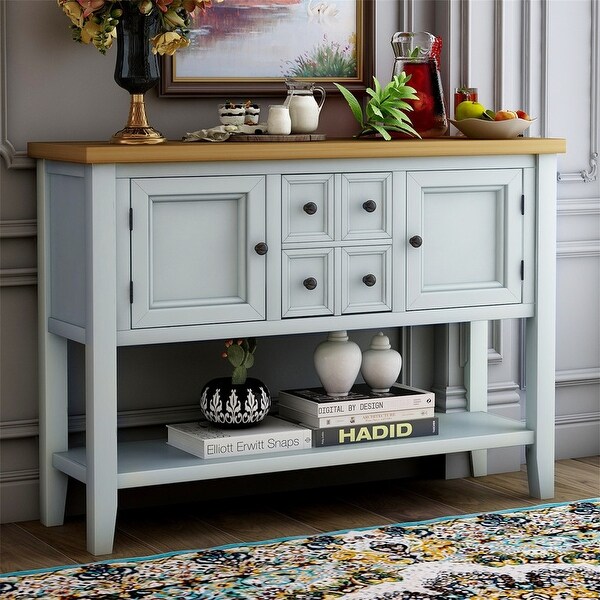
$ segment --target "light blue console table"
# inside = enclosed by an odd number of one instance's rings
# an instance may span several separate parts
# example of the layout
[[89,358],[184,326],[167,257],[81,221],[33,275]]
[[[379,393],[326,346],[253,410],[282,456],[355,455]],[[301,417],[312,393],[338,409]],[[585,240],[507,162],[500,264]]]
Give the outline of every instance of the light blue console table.
[[[472,140],[446,139],[416,141],[337,140],[307,143],[256,143],[190,144],[171,142],[159,146],[129,147],[97,143],[30,143],[28,153],[38,161],[40,437],[41,522],[49,526],[63,523],[68,476],[86,483],[88,550],[96,555],[112,552],[118,489],[465,451],[471,452],[475,476],[486,473],[486,449],[525,444],[530,493],[537,498],[552,498],[554,482],[555,242],[556,154],[566,151],[564,139]],[[440,415],[439,436],[230,459],[204,461],[155,440],[117,443],[117,346],[447,323],[468,322],[467,412]],[[487,414],[487,320],[525,318],[527,397],[526,424]],[[86,445],[69,448],[67,425],[67,339],[85,344],[86,398]]]

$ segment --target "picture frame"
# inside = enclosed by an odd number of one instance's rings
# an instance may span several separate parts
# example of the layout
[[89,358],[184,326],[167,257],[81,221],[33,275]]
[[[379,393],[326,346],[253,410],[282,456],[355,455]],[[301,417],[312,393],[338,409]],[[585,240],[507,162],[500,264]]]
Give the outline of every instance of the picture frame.
[[279,94],[286,89],[284,83],[287,77],[315,82],[324,87],[328,93],[339,93],[333,82],[339,83],[357,95],[364,94],[365,88],[371,86],[374,69],[375,21],[375,0],[225,0],[220,4],[215,3],[192,24],[189,47],[170,56],[163,56],[159,93],[160,97],[214,97],[242,99]]

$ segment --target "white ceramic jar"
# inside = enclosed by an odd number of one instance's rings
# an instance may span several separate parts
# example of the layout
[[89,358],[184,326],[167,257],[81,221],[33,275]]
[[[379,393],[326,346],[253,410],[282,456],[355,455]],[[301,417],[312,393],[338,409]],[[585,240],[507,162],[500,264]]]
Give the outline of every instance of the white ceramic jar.
[[335,397],[346,396],[353,386],[361,366],[362,355],[359,346],[348,338],[346,331],[329,332],[328,339],[317,346],[314,353],[314,365],[320,380],[328,396]]
[[[312,133],[318,129],[320,112],[325,100],[325,90],[318,86],[308,91],[296,91],[288,97],[290,114],[292,125],[292,133]],[[314,91],[321,92],[321,98],[318,104],[314,96]]]
[[388,337],[383,334],[383,332],[380,332],[373,337],[369,348],[363,352],[362,359],[361,373],[368,386],[376,393],[383,393],[388,392],[391,386],[396,382],[402,366],[402,359],[400,354],[396,351],[392,349]]
[[289,135],[291,132],[291,119],[289,109],[287,106],[281,105],[270,105],[269,108],[267,126],[267,133],[273,135]]

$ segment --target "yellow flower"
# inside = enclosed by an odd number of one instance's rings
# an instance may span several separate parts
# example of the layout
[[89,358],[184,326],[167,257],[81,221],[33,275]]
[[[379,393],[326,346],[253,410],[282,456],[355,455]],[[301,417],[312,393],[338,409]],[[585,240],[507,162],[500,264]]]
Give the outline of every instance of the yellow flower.
[[86,44],[88,44],[94,40],[94,38],[98,36],[98,34],[102,32],[102,26],[96,22],[92,19],[85,22],[81,30],[81,41]]
[[71,1],[61,2],[60,0],[56,0],[61,7],[64,12],[74,25],[80,28],[83,26],[83,10],[79,3],[75,1]]
[[180,48],[187,47],[190,42],[179,34],[172,31],[170,32],[163,33],[152,38],[152,43],[153,47],[152,49],[153,53],[163,55],[165,54],[172,55]]
[[166,27],[170,29],[175,29],[179,27],[185,27],[185,21],[173,10],[168,10],[163,16],[163,21]]

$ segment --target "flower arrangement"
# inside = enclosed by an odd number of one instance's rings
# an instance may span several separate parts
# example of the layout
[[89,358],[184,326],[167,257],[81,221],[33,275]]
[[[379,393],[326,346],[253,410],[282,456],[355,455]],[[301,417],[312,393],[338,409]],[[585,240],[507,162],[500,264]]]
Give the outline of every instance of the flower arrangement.
[[148,15],[154,12],[158,14],[160,19],[160,33],[151,40],[153,53],[173,55],[178,49],[189,45],[189,26],[192,14],[198,9],[205,10],[212,5],[212,0],[56,0],[59,6],[71,21],[72,36],[75,41],[87,44],[92,43],[103,55],[110,48],[117,34],[116,28],[123,13],[123,4],[133,4],[137,6],[141,14]]
[[232,384],[245,384],[247,377],[247,371],[254,363],[254,353],[256,349],[256,338],[245,338],[243,339],[238,339],[235,343],[233,339],[225,342],[225,346],[226,350],[222,353],[222,357],[229,360],[233,367],[232,380]]

